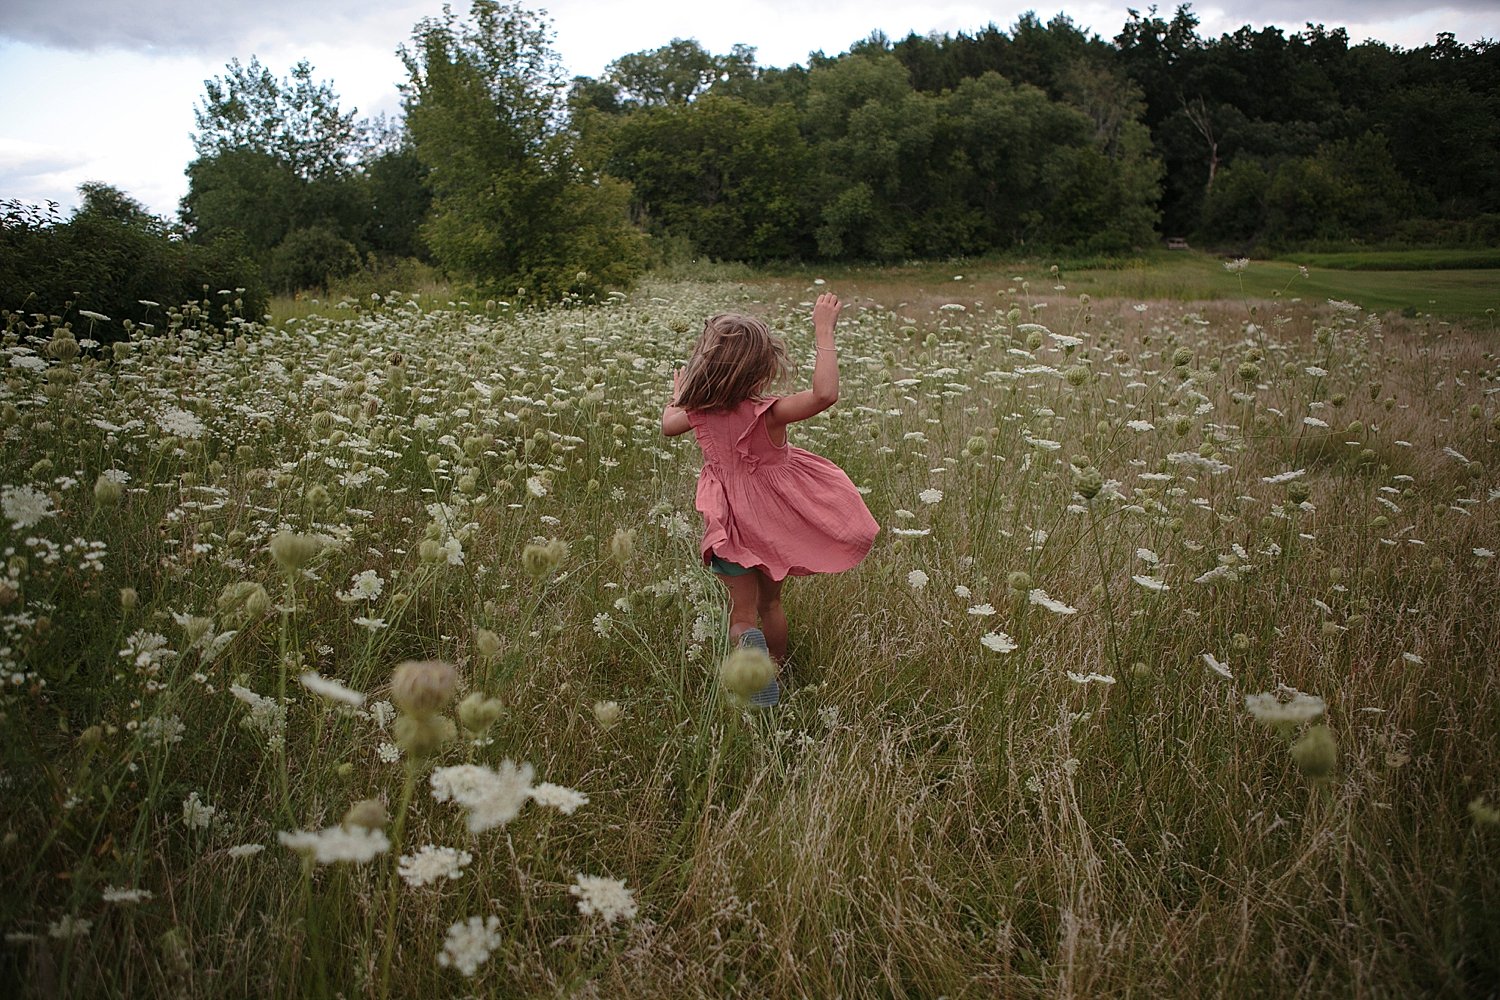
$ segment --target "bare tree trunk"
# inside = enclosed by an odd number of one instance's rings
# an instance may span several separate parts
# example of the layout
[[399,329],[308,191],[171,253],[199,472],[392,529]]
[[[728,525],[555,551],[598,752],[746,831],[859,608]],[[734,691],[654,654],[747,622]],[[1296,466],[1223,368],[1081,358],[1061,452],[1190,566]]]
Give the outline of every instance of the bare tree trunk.
[[1219,164],[1218,145],[1214,132],[1212,120],[1202,96],[1196,98],[1191,102],[1183,101],[1183,109],[1189,120],[1204,139],[1208,147],[1208,173],[1204,196],[1211,193]]

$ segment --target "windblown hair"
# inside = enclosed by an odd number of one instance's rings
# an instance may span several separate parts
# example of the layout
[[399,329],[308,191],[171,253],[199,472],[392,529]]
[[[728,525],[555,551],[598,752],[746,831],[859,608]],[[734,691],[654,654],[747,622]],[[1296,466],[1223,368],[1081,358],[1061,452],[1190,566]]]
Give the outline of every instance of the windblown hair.
[[788,378],[793,368],[784,341],[772,333],[766,323],[756,318],[738,314],[720,314],[708,318],[682,374],[676,405],[685,409],[709,410],[730,408],[749,398],[760,395],[770,385]]

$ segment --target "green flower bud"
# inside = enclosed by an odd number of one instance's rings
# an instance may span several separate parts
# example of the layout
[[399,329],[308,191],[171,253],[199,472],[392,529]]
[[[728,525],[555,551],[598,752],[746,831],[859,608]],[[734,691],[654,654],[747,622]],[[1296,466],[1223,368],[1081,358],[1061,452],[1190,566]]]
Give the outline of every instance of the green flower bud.
[[614,701],[596,701],[593,706],[593,714],[597,723],[603,731],[614,727],[619,721],[623,713],[618,703]]
[[1190,364],[1193,358],[1193,352],[1189,347],[1181,346],[1174,351],[1172,358],[1172,363],[1174,367],[1185,367]]
[[497,656],[502,651],[503,645],[502,641],[496,633],[486,628],[478,628],[475,634],[475,648],[484,659],[491,659]]
[[323,543],[320,537],[289,532],[279,532],[271,538],[269,545],[274,559],[286,572],[293,573],[303,568],[322,550]]
[[366,799],[354,803],[345,814],[341,825],[347,830],[360,827],[370,830],[382,830],[390,818],[380,800]]
[[758,649],[741,647],[731,652],[723,661],[720,668],[720,681],[727,693],[738,703],[748,702],[749,698],[769,685],[776,672],[775,664],[766,652]]
[[611,558],[621,565],[628,563],[634,553],[636,530],[620,528],[615,531],[609,543],[609,549]]
[[395,722],[393,730],[397,743],[414,760],[424,760],[436,754],[444,745],[457,737],[457,729],[452,720],[440,715],[421,717],[402,715]]
[[391,700],[402,712],[419,717],[430,716],[442,710],[451,700],[458,679],[457,670],[452,664],[442,661],[404,661],[394,669],[391,687]]
[[1094,467],[1090,466],[1085,468],[1078,470],[1075,477],[1074,488],[1086,500],[1090,501],[1096,497],[1102,488],[1103,482],[1101,474]]
[[123,495],[123,486],[118,482],[102,474],[97,477],[94,487],[94,495],[97,503],[101,505],[112,505],[118,502]]
[[1015,594],[1027,594],[1035,587],[1032,578],[1026,571],[1015,570],[1007,573],[1007,588]]
[[457,711],[460,724],[469,735],[476,737],[484,733],[495,724],[503,713],[503,704],[499,699],[487,697],[479,692],[472,692],[460,702]]
[[1304,775],[1313,780],[1324,780],[1331,776],[1336,769],[1338,756],[1336,740],[1331,730],[1325,724],[1310,727],[1291,749],[1291,754],[1298,767]]

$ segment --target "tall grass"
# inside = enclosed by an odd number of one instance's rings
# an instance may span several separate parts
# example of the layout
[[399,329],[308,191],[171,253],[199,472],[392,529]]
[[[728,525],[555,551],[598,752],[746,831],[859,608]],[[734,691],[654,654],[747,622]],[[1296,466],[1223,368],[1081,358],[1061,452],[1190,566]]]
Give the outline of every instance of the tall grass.
[[[695,446],[657,428],[671,375],[703,315],[730,307],[762,313],[810,359],[807,283],[661,283],[598,306],[504,313],[390,297],[221,338],[184,328],[101,359],[60,331],[11,325],[6,338],[0,646],[6,659],[1,980],[21,996],[627,995],[712,996],[1485,995],[1500,977],[1499,744],[1495,358],[1485,330],[1284,301],[1080,300],[1070,279],[1034,271],[1017,281],[864,284],[841,325],[841,402],[791,436],[846,468],[886,530],[857,571],[787,585],[792,645],[784,707],[752,717],[730,707],[713,680],[725,648],[723,591],[696,563]],[[458,665],[461,691],[499,697],[506,711],[493,726],[416,757],[384,704],[395,664],[434,658]],[[511,760],[589,796],[571,815],[533,801],[506,824],[471,834],[460,809],[430,794],[433,768]],[[277,842],[280,832],[332,828],[361,799],[383,803],[391,848],[365,863],[315,864]],[[1280,728],[1254,719],[1244,698],[1282,686],[1325,699],[1320,719]],[[427,843],[470,852],[460,875],[415,888],[399,878],[397,857]],[[473,916],[498,918],[473,979],[437,961],[451,927]],[[623,879],[640,911],[612,922],[578,911],[578,875]],[[368,696],[360,708],[337,707],[298,682],[313,669]],[[311,562],[289,573],[269,545],[292,534],[319,539]],[[1331,770],[1291,749],[1322,723],[1338,745]],[[205,826],[189,825],[192,795],[215,810]],[[149,891],[136,902],[108,902],[108,887]],[[257,717],[232,685],[266,699]],[[628,559],[612,537],[634,528]]]

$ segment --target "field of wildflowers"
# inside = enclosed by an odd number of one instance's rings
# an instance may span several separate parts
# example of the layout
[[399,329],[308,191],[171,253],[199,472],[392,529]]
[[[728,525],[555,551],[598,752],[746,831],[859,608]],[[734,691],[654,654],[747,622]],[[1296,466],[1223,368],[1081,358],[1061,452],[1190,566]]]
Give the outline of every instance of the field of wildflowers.
[[670,379],[706,314],[732,308],[766,316],[810,366],[812,285],[673,282],[594,304],[512,312],[501,302],[423,309],[399,294],[342,302],[276,327],[245,321],[227,338],[172,310],[150,336],[99,346],[86,326],[15,317],[4,332],[0,482],[0,715],[4,735],[0,987],[10,996],[710,996],[1491,995],[1500,977],[1500,587],[1500,375],[1493,324],[1379,318],[1346,303],[1088,301],[1041,272],[999,285],[960,281],[852,303],[841,325],[841,402],[791,435],[847,469],[885,529],[860,569],[787,586],[793,643],[782,708],[748,715],[719,689],[726,644],[722,589],[696,564],[696,445],[658,431]]

